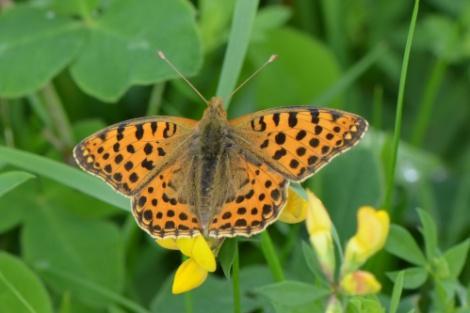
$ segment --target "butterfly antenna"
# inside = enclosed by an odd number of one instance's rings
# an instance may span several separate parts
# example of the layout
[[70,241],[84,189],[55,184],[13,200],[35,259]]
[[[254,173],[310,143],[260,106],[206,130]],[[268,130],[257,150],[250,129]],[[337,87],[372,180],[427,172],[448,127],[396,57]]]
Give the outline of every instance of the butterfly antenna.
[[159,57],[164,61],[178,74],[203,101],[207,104],[209,104],[209,102],[199,91],[186,77],[182,74],[172,62],[168,60],[163,52],[159,50],[158,53],[157,51]]
[[265,68],[266,66],[275,61],[278,57],[278,56],[274,54],[270,56],[269,59],[254,72],[247,78],[232,92],[228,98],[229,99],[237,92],[249,81]]

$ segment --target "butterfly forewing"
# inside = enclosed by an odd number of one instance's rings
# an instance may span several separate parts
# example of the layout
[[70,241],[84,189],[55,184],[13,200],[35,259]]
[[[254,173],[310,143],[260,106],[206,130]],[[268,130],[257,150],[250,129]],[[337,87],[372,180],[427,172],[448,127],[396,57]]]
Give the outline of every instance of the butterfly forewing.
[[241,138],[241,144],[264,160],[267,164],[290,180],[299,181],[306,179],[325,165],[334,157],[355,145],[367,129],[367,121],[354,114],[332,109],[320,109],[308,107],[290,107],[284,108],[262,111],[230,121],[237,135]]
[[155,117],[129,120],[109,127],[87,138],[75,147],[74,156],[78,164],[85,170],[96,175],[101,178],[117,190],[125,195],[129,196],[145,182],[151,173],[157,170],[169,159],[173,152],[183,145],[196,122],[190,119],[167,117]]

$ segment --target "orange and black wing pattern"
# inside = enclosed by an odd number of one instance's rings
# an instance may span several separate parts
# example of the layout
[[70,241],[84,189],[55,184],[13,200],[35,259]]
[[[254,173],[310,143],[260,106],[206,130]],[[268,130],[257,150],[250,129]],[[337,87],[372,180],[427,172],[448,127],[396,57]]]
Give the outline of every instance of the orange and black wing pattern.
[[116,124],[94,134],[85,139],[74,148],[74,158],[81,168],[101,178],[119,192],[130,197],[142,184],[146,183],[150,176],[168,161],[173,152],[183,145],[197,122],[189,119],[170,117],[154,117],[152,118],[140,118],[126,121]]
[[249,150],[261,158],[274,169],[289,179],[295,181],[302,181],[315,173],[335,157],[357,144],[367,130],[368,124],[366,120],[357,115],[339,110],[308,107],[289,107],[262,111],[232,120],[230,123],[244,148]]

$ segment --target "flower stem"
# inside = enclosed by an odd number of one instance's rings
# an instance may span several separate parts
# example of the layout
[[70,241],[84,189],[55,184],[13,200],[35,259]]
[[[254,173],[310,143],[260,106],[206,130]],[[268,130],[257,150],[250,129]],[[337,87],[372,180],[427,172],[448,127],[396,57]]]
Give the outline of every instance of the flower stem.
[[261,247],[266,260],[271,271],[273,277],[275,281],[279,282],[284,280],[284,274],[278,257],[274,247],[270,236],[267,229],[260,234],[261,240]]
[[146,114],[148,116],[157,115],[159,111],[162,102],[162,98],[165,87],[165,83],[160,83],[153,86],[150,97]]
[[51,81],[42,91],[42,95],[44,99],[44,103],[47,110],[54,125],[56,131],[56,135],[60,138],[63,145],[67,148],[72,147],[74,142],[72,128],[69,121],[65,111],[63,107],[63,104]]
[[419,0],[415,0],[415,3],[410,24],[403,58],[399,86],[396,111],[395,122],[390,162],[388,165],[388,173],[387,177],[388,179],[385,196],[384,207],[389,210],[391,209],[393,197],[396,164],[401,131],[404,102],[404,95],[407,72],[410,54],[416,23],[419,6]]
[[233,297],[233,312],[236,313],[241,313],[240,287],[239,268],[239,253],[238,242],[236,242],[235,245],[235,249],[233,262],[232,269],[232,275]]

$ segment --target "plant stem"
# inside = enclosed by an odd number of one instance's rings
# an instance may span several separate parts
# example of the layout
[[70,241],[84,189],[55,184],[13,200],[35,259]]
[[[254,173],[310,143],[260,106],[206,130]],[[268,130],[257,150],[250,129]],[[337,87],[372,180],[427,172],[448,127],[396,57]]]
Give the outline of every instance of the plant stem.
[[284,274],[278,257],[276,251],[269,234],[267,229],[260,234],[261,240],[261,247],[266,260],[271,271],[273,277],[275,281],[279,282],[284,280]]
[[432,112],[433,106],[445,73],[447,68],[447,62],[441,58],[438,58],[435,63],[431,71],[431,75],[426,84],[422,98],[421,102],[418,107],[419,112],[412,135],[411,142],[416,146],[421,146],[427,129],[432,116]]
[[160,83],[153,86],[149,101],[149,102],[146,114],[148,116],[156,115],[159,113],[160,105],[161,107],[163,93],[165,89],[165,83]]
[[57,136],[60,138],[65,147],[69,148],[73,146],[74,142],[72,128],[69,121],[64,109],[62,102],[55,89],[52,83],[48,83],[42,91],[45,107],[49,114],[56,131]]
[[419,0],[415,0],[415,3],[410,24],[403,58],[399,86],[396,111],[394,131],[392,145],[392,153],[389,166],[388,167],[388,180],[386,188],[384,207],[389,210],[391,210],[393,196],[395,177],[395,171],[401,131],[403,108],[403,103],[406,79],[409,59],[416,23],[419,6]]
[[233,312],[236,313],[241,313],[240,287],[239,268],[239,253],[238,242],[236,242],[235,245],[235,249],[233,262],[232,269],[232,275],[233,297]]
[[2,121],[4,125],[4,135],[5,145],[9,147],[14,147],[14,134],[11,126],[9,105],[5,99],[0,99],[0,111],[2,119]]
[[223,99],[225,105],[225,109],[229,108],[230,100],[230,95],[234,89],[240,73],[250,40],[251,33],[255,18],[259,0],[239,0],[236,2],[228,45],[225,56],[222,70],[216,94]]

